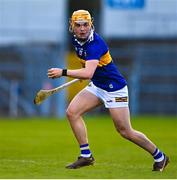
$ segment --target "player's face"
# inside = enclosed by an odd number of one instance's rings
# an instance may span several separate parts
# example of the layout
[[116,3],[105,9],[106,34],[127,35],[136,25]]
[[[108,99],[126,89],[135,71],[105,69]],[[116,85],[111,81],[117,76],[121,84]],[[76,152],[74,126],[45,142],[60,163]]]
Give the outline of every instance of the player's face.
[[77,39],[83,41],[87,40],[88,36],[89,38],[91,28],[88,22],[75,22],[74,27],[73,31],[74,29],[74,34],[76,35]]

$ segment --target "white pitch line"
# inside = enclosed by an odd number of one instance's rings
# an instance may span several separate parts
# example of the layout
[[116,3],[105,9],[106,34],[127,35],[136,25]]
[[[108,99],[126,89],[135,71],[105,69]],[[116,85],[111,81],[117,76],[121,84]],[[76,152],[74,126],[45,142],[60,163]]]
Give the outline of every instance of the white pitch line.
[[0,159],[0,161],[4,161],[15,162],[28,163],[35,163],[36,165],[36,162],[32,160],[25,160],[21,159],[23,160],[11,159]]

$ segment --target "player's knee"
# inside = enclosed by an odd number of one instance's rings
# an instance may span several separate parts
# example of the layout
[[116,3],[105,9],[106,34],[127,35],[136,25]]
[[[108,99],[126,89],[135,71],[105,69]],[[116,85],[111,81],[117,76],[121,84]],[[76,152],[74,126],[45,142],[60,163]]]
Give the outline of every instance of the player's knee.
[[69,120],[75,119],[78,115],[74,108],[70,107],[68,107],[66,111],[66,115]]
[[118,131],[122,137],[126,139],[131,140],[132,134],[130,129],[122,128],[118,130]]
[[74,114],[74,113],[71,108],[67,108],[66,111],[66,115],[69,120]]
[[127,131],[126,130],[122,130],[119,132],[122,137],[128,139],[129,139],[129,135]]

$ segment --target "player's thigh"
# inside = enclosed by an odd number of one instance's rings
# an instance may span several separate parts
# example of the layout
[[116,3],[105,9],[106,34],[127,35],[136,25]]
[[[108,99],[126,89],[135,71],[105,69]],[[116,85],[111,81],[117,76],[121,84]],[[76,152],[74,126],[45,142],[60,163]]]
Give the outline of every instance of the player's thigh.
[[86,112],[87,112],[95,107],[99,106],[100,104],[101,106],[101,102],[99,98],[90,92],[85,89],[84,89],[80,91],[73,99],[70,103],[68,107],[67,111],[70,111],[70,113],[80,114],[80,115]]
[[130,107],[120,107],[116,108],[110,108],[109,111],[112,118],[115,126],[118,131],[124,130],[128,130],[131,129],[130,117],[129,108]]

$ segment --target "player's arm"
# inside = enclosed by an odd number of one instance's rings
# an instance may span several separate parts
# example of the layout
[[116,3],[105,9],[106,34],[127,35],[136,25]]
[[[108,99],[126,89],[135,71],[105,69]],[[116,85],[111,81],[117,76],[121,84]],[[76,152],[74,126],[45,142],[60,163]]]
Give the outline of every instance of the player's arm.
[[[99,62],[98,60],[88,60],[90,61],[86,61],[85,66],[84,68],[72,70],[71,69],[67,69],[67,73],[66,70],[64,75],[67,75],[69,77],[83,79],[91,79],[96,69]],[[48,77],[51,78],[57,78],[63,76],[63,69],[57,68],[52,68],[48,70]]]

